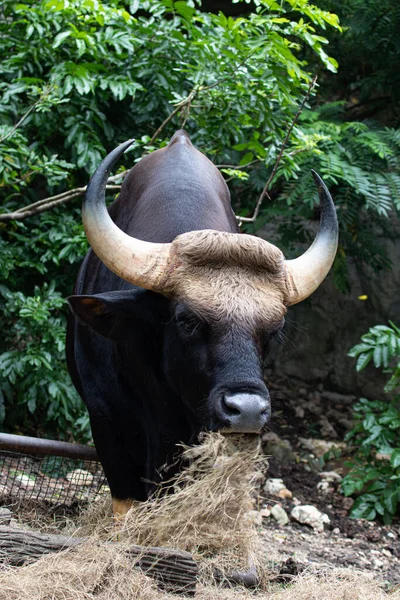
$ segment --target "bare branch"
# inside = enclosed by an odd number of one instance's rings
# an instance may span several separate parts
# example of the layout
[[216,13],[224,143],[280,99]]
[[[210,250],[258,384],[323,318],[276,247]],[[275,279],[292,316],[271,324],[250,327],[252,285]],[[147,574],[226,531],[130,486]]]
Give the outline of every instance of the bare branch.
[[[35,203],[19,209],[13,212],[0,214],[0,222],[3,222],[13,220],[23,220],[28,217],[47,211],[59,205],[65,204],[71,200],[84,194],[86,190],[86,186],[74,189],[59,195],[44,199]],[[106,185],[107,190],[119,191],[121,187],[120,185]]]
[[34,111],[36,107],[44,98],[48,96],[51,90],[49,89],[48,91],[41,95],[38,99],[28,110],[21,118],[13,127],[9,132],[1,137],[0,138],[0,143],[2,142],[11,136],[22,124],[25,119]]
[[183,108],[187,105],[191,103],[196,94],[199,90],[196,88],[194,88],[185,99],[178,103],[175,108],[163,122],[153,135],[148,145],[150,145],[156,140],[158,136],[165,127],[174,116]]
[[302,101],[298,110],[289,127],[283,142],[278,156],[274,166],[270,175],[258,200],[252,217],[249,218],[236,216],[239,223],[245,222],[254,223],[258,217],[261,206],[266,195],[269,199],[268,189],[271,182],[276,173],[291,133],[308,99],[311,92],[315,86],[317,79],[316,75],[311,81],[305,96]]
[[219,164],[215,164],[216,167],[221,169],[226,168],[224,169],[229,169],[240,170],[248,168],[248,167],[258,163],[261,162],[261,159],[256,159],[254,160],[249,162],[244,165],[239,165]]

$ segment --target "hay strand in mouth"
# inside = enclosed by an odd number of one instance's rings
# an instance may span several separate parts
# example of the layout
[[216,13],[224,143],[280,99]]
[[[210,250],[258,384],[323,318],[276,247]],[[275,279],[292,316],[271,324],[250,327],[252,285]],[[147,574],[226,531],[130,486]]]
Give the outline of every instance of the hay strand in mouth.
[[254,509],[255,489],[259,482],[259,471],[261,464],[265,460],[260,453],[258,437],[239,435],[225,436],[213,433],[205,435],[201,445],[183,449],[183,460],[186,466],[180,474],[168,484],[168,489],[156,495],[148,502],[135,504],[129,512],[122,528],[123,537],[142,545],[176,547],[190,552],[199,558],[219,555],[236,556],[238,563],[236,567],[245,567],[251,556],[257,533],[249,521],[248,513]]

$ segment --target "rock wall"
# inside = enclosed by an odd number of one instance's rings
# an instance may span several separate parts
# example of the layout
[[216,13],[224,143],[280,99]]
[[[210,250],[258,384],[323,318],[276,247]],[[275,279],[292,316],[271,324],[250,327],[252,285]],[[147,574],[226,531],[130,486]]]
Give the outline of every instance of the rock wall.
[[[378,237],[392,262],[392,269],[376,274],[367,269],[362,272],[350,261],[350,277],[351,293],[344,295],[336,289],[330,275],[311,298],[300,304],[289,308],[287,318],[286,341],[276,355],[273,367],[277,373],[303,380],[321,382],[332,389],[368,397],[382,397],[382,388],[388,377],[370,365],[361,373],[355,372],[355,360],[346,356],[349,350],[371,326],[379,324],[388,324],[388,319],[400,325],[400,226],[397,220],[393,227],[393,239],[389,239],[378,233]],[[274,237],[270,229],[268,238],[264,230],[261,234],[272,242]],[[357,299],[362,295],[367,295],[368,299],[364,301]]]

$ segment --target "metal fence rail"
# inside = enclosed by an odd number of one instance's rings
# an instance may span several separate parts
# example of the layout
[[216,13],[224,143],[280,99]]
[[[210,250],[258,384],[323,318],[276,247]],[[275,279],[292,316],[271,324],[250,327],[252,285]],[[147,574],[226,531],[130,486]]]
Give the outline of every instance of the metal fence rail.
[[108,491],[106,479],[94,448],[82,445],[43,439],[0,433],[0,501],[15,498],[19,500],[43,500],[56,504],[70,505],[77,502],[92,499]]

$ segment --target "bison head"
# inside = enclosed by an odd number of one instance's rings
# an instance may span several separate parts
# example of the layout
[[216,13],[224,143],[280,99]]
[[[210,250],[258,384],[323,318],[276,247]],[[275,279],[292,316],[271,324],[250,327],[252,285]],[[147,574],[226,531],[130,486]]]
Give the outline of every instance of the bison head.
[[[113,151],[101,164],[89,184],[83,210],[83,219],[86,233],[93,250],[107,267],[125,281],[156,293],[152,295],[166,299],[156,310],[163,313],[157,322],[162,323],[163,375],[184,403],[188,417],[195,429],[225,429],[237,432],[259,432],[268,420],[270,412],[269,394],[262,377],[263,362],[272,339],[282,328],[287,307],[308,297],[325,278],[333,262],[337,246],[338,230],[335,209],[328,190],[319,176],[313,172],[321,202],[321,221],[319,231],[310,249],[297,259],[287,261],[279,249],[263,239],[243,234],[210,230],[192,231],[182,234],[168,244],[146,242],[129,236],[116,226],[105,207],[104,191],[110,169],[131,142],[126,142]],[[98,314],[105,312],[104,299],[86,298],[87,303],[97,303],[93,308]],[[82,319],[82,311],[75,305],[76,312]]]

